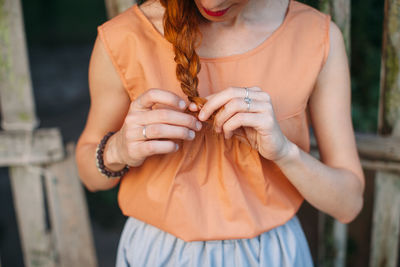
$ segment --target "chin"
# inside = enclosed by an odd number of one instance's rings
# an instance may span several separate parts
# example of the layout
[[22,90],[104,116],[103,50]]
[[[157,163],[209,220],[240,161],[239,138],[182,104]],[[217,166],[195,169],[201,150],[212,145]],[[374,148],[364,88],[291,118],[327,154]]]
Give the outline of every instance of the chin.
[[237,8],[236,8],[233,6],[229,8],[229,9],[225,14],[218,16],[214,16],[207,14],[205,10],[203,8],[199,8],[199,11],[201,14],[207,21],[216,22],[228,21],[236,17],[238,13]]
[[[208,11],[205,9],[207,8],[202,5],[201,0],[195,0],[196,5],[199,11],[204,18],[209,21],[216,22],[228,21],[235,18],[240,12],[243,7],[245,6],[248,1],[241,0],[227,4],[226,9],[227,9],[224,13],[224,10],[216,10],[211,7],[206,7],[211,9]],[[223,14],[219,14],[217,13],[222,13]]]

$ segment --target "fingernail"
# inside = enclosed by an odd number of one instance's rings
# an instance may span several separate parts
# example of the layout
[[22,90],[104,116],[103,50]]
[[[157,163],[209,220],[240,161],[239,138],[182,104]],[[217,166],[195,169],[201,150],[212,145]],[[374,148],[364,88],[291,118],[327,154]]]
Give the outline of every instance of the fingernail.
[[189,130],[189,138],[192,139],[195,137],[195,132],[191,130]]
[[199,130],[202,128],[202,123],[198,121],[196,123],[196,129]]
[[201,110],[198,117],[200,120],[203,120],[205,115],[204,114]]
[[185,108],[186,104],[185,101],[181,100],[179,102],[179,106],[181,109]]
[[179,145],[177,144],[175,144],[175,150],[176,152],[179,148]]

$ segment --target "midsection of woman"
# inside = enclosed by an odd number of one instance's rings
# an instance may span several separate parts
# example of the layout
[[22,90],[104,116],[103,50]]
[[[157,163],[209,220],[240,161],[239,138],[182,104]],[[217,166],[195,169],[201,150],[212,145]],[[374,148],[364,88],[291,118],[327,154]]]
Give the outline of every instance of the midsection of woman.
[[[173,46],[163,37],[163,8],[158,1],[145,2],[141,7],[135,6],[101,26],[92,56],[89,76],[92,104],[86,127],[78,143],[77,160],[83,183],[93,191],[111,188],[120,182],[119,202],[122,212],[186,241],[203,241],[254,238],[291,221],[304,198],[317,208],[346,223],[355,218],[361,208],[364,179],[356,151],[350,115],[350,96],[347,60],[340,31],[330,20],[329,16],[296,1],[266,1],[262,0],[210,1],[195,0],[196,5],[204,19],[198,24],[203,40],[196,50],[200,57],[201,69],[198,75],[198,94],[208,100],[197,118],[183,111],[189,106],[193,112],[199,109],[188,101],[176,76]],[[121,179],[105,179],[98,174],[95,167],[86,165],[100,139],[108,131],[118,131],[109,141],[104,152],[106,166],[112,170],[118,170],[126,164],[131,166],[130,172]],[[309,155],[309,121],[314,128],[323,162],[318,161]],[[200,123],[220,109],[214,119],[214,130],[205,123],[201,129],[195,127]],[[144,126],[154,129],[158,128],[147,141]],[[184,106],[179,106],[179,99],[186,102]]]

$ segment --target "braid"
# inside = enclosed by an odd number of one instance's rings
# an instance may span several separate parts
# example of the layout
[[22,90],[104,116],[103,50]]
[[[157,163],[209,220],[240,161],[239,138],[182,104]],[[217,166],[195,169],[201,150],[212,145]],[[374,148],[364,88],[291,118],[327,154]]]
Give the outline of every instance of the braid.
[[161,4],[165,7],[164,24],[164,35],[167,40],[173,44],[175,55],[174,59],[177,64],[176,69],[177,78],[180,82],[182,91],[187,95],[189,100],[195,103],[200,107],[207,101],[203,98],[199,98],[198,87],[198,79],[197,74],[199,73],[201,66],[199,58],[195,50],[200,33],[198,27],[201,16],[193,0],[160,0]]
[[[195,50],[196,46],[200,43],[201,34],[198,25],[203,18],[193,0],[159,0],[165,10],[163,21],[164,31],[164,36],[173,46],[175,55],[174,59],[177,64],[176,67],[176,76],[180,83],[182,91],[188,96],[189,101],[194,102],[200,110],[207,101],[207,99],[199,96],[198,89],[198,78],[197,76],[200,71],[201,66],[199,57]],[[214,129],[215,121],[215,117],[217,113],[222,111],[225,107],[221,107],[219,110],[214,112],[209,118],[207,122],[212,124]],[[147,0],[137,0],[142,3]],[[187,113],[193,113],[187,109]]]

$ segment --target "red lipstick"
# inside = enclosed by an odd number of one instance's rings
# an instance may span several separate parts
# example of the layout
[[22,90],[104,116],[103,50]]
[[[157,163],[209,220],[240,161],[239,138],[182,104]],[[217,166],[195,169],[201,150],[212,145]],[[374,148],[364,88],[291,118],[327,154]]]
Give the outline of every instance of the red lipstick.
[[216,12],[208,10],[204,8],[203,9],[208,15],[218,17],[223,15],[228,11],[230,7],[227,8],[223,10],[215,11]]

